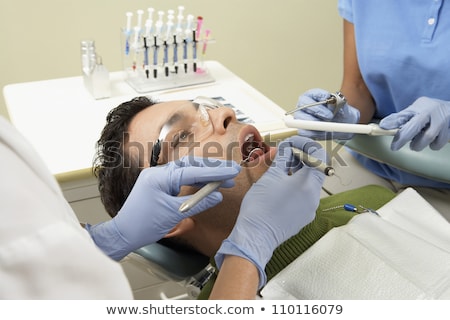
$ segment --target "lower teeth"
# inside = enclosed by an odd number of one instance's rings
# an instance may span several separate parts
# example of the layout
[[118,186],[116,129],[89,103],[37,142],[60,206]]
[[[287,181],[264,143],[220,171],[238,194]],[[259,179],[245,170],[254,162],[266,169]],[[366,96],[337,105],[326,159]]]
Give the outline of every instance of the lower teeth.
[[252,160],[256,159],[252,157],[253,156],[251,155],[257,151],[262,151],[262,149],[258,147],[253,149],[249,152],[249,153],[247,157],[244,161],[248,162],[248,161]]

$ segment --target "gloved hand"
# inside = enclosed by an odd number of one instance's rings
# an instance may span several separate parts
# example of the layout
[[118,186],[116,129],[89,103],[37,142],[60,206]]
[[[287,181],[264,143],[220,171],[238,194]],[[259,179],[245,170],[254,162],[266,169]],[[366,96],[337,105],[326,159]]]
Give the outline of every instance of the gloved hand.
[[220,187],[232,187],[234,183],[233,179],[240,171],[241,167],[234,161],[213,160],[186,156],[174,162],[161,166],[146,168],[140,174],[132,190],[121,209],[115,217],[109,221],[92,226],[86,225],[88,231],[96,244],[109,256],[115,260],[119,260],[131,252],[143,246],[156,242],[162,238],[184,218],[194,215],[218,204],[222,199],[222,194],[218,191],[214,191],[192,208],[184,213],[178,211],[181,204],[191,196],[178,196],[181,185],[194,185],[200,187],[209,182],[225,180]]
[[425,97],[421,97],[408,107],[401,111],[390,115],[381,120],[379,124],[382,129],[390,129],[401,128],[394,137],[390,148],[395,151],[400,149],[409,141],[411,141],[410,146],[411,150],[419,151],[423,149],[427,146],[434,150],[439,150],[447,144],[450,138],[450,101],[446,101]]
[[314,219],[316,210],[319,204],[321,189],[325,175],[320,171],[302,164],[301,162],[294,158],[290,147],[294,146],[316,158],[325,161],[325,152],[319,144],[307,138],[296,136],[288,139],[280,144],[277,155],[273,164],[264,174],[250,189],[243,200],[237,221],[229,237],[224,240],[215,258],[218,267],[220,268],[226,255],[233,255],[242,257],[250,261],[257,267],[260,279],[259,289],[266,283],[266,276],[264,269],[271,257],[276,247],[295,234]]
[[[323,121],[354,124],[358,123],[360,116],[359,110],[345,103],[337,113],[333,116],[334,106],[330,105],[321,105],[309,107],[298,111],[294,113],[294,119],[297,119],[313,121]],[[298,108],[300,106],[325,100],[330,97],[330,93],[325,90],[316,88],[309,90],[299,97],[297,104]],[[326,132],[322,131],[315,131],[299,129],[298,132],[299,135],[309,137],[315,139],[326,139]],[[347,140],[353,137],[352,133],[333,132],[333,139]]]

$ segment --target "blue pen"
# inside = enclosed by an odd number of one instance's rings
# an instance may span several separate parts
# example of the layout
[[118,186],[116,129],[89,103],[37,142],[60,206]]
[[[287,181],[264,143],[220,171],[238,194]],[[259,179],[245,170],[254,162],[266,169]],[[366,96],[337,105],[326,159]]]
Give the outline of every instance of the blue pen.
[[344,210],[352,212],[357,212],[358,210],[356,206],[349,204],[344,204],[343,209],[344,207]]

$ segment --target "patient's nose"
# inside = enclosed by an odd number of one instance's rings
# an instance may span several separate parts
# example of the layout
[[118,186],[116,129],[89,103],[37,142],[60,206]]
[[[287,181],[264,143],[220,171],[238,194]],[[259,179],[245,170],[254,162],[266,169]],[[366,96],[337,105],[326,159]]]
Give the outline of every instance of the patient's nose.
[[235,113],[232,108],[226,107],[220,107],[215,109],[209,110],[209,116],[214,128],[214,131],[219,134],[224,134],[230,122],[235,122],[237,121]]

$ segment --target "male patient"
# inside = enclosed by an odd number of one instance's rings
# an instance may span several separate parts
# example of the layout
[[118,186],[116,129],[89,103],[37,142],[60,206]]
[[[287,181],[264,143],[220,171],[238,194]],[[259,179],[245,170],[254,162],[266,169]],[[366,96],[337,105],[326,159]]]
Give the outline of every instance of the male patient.
[[[98,142],[98,162],[96,166],[102,200],[109,215],[114,216],[122,206],[141,170],[146,167],[165,164],[189,153],[198,156],[233,160],[239,163],[248,158],[249,153],[254,150],[235,181],[235,186],[229,190],[221,189],[224,199],[219,205],[196,216],[183,220],[167,237],[176,237],[185,243],[187,243],[204,255],[213,256],[222,242],[232,230],[244,195],[255,181],[267,170],[276,153],[276,148],[264,144],[258,131],[253,126],[239,123],[236,119],[234,112],[231,108],[221,106],[219,102],[206,98],[200,98],[193,101],[176,101],[157,103],[146,98],[140,97],[120,105],[108,115],[107,123]],[[194,192],[186,188],[182,192],[186,194]]]
[[[131,190],[141,170],[146,167],[161,165],[179,158],[187,154],[211,158],[211,165],[215,165],[213,159],[226,159],[242,163],[242,169],[238,176],[234,187],[222,190],[223,200],[220,204],[200,214],[185,219],[165,236],[212,258],[223,241],[230,233],[235,223],[243,197],[250,188],[270,166],[276,154],[276,147],[264,143],[260,134],[254,126],[238,122],[233,110],[210,98],[200,97],[190,101],[157,102],[145,97],[139,97],[123,103],[109,113],[106,124],[98,141],[98,152],[95,165],[101,197],[107,211],[113,217],[119,211]],[[295,241],[295,248],[279,246],[278,251],[287,251],[274,256],[272,260],[282,259],[266,266],[268,280],[334,226],[344,224],[355,214],[344,211],[338,215],[333,211],[327,210],[326,206],[337,207],[332,200],[318,207],[324,212],[299,233],[299,238],[293,237],[289,241]],[[363,190],[346,196],[346,200],[356,197],[368,207],[377,208],[392,198],[393,194],[383,190],[381,198],[374,197]],[[181,190],[184,195],[196,192],[190,186]],[[320,219],[328,220],[321,223]]]

